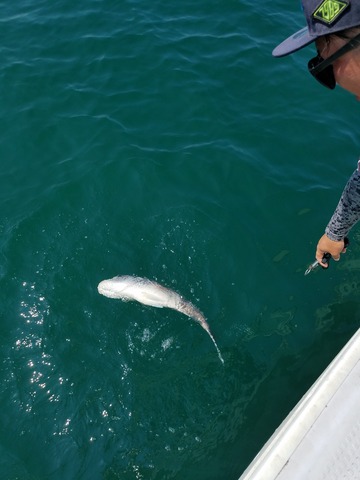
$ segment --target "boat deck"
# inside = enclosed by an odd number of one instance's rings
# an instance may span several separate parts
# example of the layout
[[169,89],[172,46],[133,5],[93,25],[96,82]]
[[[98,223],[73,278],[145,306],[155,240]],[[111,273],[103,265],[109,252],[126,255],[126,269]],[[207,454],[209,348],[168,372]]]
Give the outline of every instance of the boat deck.
[[239,480],[340,480],[351,480],[360,479],[360,329],[359,329],[296,406],[275,432],[240,478]]

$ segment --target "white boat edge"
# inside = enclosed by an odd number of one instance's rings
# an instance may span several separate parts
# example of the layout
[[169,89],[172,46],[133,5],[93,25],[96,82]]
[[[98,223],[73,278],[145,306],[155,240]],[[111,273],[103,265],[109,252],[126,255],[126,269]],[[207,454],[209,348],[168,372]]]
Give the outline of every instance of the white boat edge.
[[[275,480],[282,474],[280,478],[295,478],[289,473],[289,477],[284,473],[294,453],[310,432],[314,424],[324,411],[335,394],[341,391],[342,386],[356,366],[360,367],[360,328],[348,342],[325,370],[281,424],[241,476],[239,480]],[[360,396],[358,389],[354,386],[353,395]],[[303,462],[308,461],[304,457]]]

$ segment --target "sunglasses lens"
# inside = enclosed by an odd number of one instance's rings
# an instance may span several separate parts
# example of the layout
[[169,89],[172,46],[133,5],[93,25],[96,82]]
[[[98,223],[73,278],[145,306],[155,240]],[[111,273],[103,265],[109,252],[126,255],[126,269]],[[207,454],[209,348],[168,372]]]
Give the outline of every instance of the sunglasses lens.
[[323,69],[317,72],[317,67],[324,61],[320,55],[316,56],[308,62],[308,68],[313,77],[324,86],[330,89],[334,89],[336,85],[336,81],[335,79],[332,65],[329,65]]

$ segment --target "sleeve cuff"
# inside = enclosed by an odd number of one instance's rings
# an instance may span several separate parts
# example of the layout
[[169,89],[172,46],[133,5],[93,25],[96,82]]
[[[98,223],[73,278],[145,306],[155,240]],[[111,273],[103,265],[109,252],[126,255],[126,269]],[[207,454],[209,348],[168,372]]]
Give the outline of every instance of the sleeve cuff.
[[341,236],[332,232],[331,231],[329,227],[326,227],[325,232],[325,234],[330,240],[338,242],[343,241],[346,235],[341,235]]

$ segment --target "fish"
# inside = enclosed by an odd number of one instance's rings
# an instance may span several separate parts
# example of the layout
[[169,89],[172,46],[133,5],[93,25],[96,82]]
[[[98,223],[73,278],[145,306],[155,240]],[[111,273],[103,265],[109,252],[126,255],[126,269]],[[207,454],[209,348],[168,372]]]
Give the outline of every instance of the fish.
[[129,301],[134,300],[145,305],[160,308],[169,308],[179,312],[198,322],[209,335],[213,342],[217,350],[220,359],[224,364],[224,361],[205,317],[199,309],[176,292],[152,280],[142,277],[127,275],[114,277],[100,282],[97,287],[100,294],[113,299],[119,299],[123,301]]

